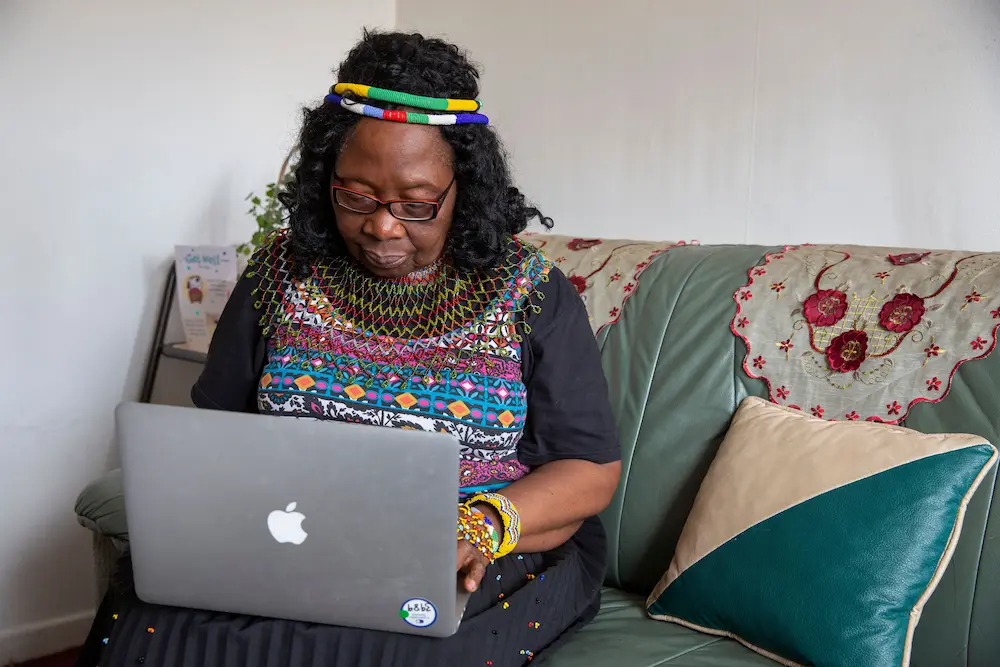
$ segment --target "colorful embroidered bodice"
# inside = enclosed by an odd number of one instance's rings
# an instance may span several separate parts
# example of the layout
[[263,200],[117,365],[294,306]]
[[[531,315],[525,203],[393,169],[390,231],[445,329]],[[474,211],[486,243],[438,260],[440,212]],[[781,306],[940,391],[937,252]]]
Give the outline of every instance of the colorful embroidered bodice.
[[460,484],[462,494],[499,488],[523,476],[528,470],[517,461],[516,450],[527,417],[527,398],[521,370],[521,322],[527,308],[539,308],[536,287],[547,278],[551,265],[534,247],[512,239],[500,268],[462,273],[444,262],[402,279],[375,278],[349,258],[335,258],[316,268],[306,281],[291,276],[288,238],[282,234],[259,252],[251,263],[251,271],[259,279],[255,305],[261,313],[260,323],[267,342],[267,353],[258,392],[258,407],[262,413],[331,419],[382,426],[449,432],[461,441]]

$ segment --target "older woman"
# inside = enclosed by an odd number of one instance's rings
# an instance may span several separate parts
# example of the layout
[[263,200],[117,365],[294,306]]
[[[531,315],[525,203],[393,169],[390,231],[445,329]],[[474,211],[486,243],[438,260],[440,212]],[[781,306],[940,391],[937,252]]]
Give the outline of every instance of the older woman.
[[289,229],[258,252],[220,319],[205,369],[191,395],[199,407],[443,431],[456,435],[462,444],[457,566],[472,597],[457,635],[442,639],[153,607],[133,599],[121,601],[101,667],[144,664],[171,667],[465,665],[522,666],[596,613],[605,564],[605,539],[596,515],[608,505],[620,476],[619,449],[597,347],[583,303],[567,278],[536,250],[514,238],[537,213],[512,184],[501,145],[478,109],[478,72],[455,45],[417,35],[368,33],[341,64],[338,83],[320,106],[305,111],[300,163],[284,200],[290,212]]

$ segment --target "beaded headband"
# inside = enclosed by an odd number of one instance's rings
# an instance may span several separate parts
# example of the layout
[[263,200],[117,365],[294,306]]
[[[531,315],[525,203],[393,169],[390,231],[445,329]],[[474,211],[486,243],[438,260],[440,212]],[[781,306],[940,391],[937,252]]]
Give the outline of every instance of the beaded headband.
[[356,114],[383,120],[405,123],[443,126],[448,125],[471,124],[479,124],[486,125],[489,121],[487,116],[477,113],[439,114],[430,114],[397,110],[389,110],[369,105],[359,101],[348,99],[332,93],[325,97],[325,101],[339,105],[342,108]]
[[442,112],[447,111],[470,112],[478,112],[482,103],[478,100],[457,99],[428,97],[389,90],[363,84],[345,83],[338,83],[333,86],[330,93],[342,96],[346,93],[350,93],[358,97],[422,109]]
[[[378,119],[404,123],[445,126],[445,125],[474,124],[488,125],[489,121],[487,116],[477,113],[481,106],[480,100],[472,100],[428,97],[379,88],[362,84],[346,83],[339,83],[332,86],[325,100],[353,113]],[[428,113],[386,109],[354,99],[356,97],[436,112],[452,111],[465,112],[452,114],[442,113]]]

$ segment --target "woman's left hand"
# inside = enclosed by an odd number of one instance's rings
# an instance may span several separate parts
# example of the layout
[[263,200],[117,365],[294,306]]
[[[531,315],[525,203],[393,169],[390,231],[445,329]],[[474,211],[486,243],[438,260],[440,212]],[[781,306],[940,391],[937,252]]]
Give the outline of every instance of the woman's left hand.
[[459,540],[458,544],[457,559],[457,571],[464,574],[464,587],[470,593],[476,592],[482,580],[489,562],[482,552],[475,548],[467,540]]

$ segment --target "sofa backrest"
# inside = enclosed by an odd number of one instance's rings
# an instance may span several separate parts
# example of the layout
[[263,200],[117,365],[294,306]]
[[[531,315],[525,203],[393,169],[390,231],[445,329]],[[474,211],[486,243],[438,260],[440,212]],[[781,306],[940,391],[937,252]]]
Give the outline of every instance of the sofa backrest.
[[[748,395],[767,397],[767,386],[745,375],[742,366],[747,347],[729,329],[736,310],[733,294],[747,281],[748,270],[777,248],[753,246],[681,246],[661,255],[642,274],[640,289],[628,300],[620,322],[600,332],[603,361],[618,419],[623,453],[623,479],[614,501],[603,517],[609,538],[608,584],[646,596],[666,569],[702,479],[712,461],[737,406]],[[944,667],[993,664],[1000,651],[1000,517],[989,514],[996,490],[994,470],[971,501],[958,548],[946,575],[925,609],[915,638],[914,667]],[[959,367],[949,395],[942,403],[914,405],[904,425],[925,432],[970,432],[1000,444],[1000,352]]]

